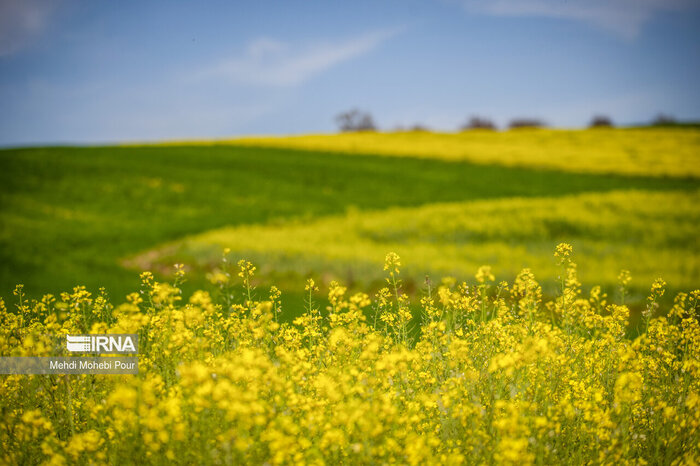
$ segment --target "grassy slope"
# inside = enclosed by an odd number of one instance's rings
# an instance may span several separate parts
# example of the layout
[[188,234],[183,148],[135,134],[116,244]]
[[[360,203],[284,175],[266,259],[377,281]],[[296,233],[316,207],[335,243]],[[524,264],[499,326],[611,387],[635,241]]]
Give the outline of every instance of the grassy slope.
[[15,283],[25,283],[30,293],[56,292],[81,283],[93,289],[105,285],[116,299],[136,286],[135,272],[122,269],[118,260],[176,238],[228,225],[259,224],[292,218],[307,219],[344,212],[351,207],[376,210],[393,206],[416,206],[428,203],[497,198],[511,196],[557,196],[572,193],[618,189],[693,189],[698,183],[689,179],[643,178],[569,173],[422,159],[363,156],[271,148],[251,148],[222,145],[187,145],[150,147],[48,148],[0,151],[0,296],[8,297]]

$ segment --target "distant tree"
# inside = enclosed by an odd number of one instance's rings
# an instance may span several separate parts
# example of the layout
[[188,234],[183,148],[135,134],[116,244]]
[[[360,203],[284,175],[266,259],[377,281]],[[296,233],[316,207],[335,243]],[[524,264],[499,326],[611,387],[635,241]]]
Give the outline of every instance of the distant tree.
[[652,122],[652,126],[664,126],[673,125],[677,124],[677,120],[672,116],[665,114],[661,113],[656,116]]
[[496,126],[492,120],[485,118],[477,116],[473,116],[463,125],[461,126],[461,130],[482,129],[491,130],[495,130]]
[[541,120],[534,118],[517,118],[510,121],[508,125],[510,129],[523,128],[539,128],[547,125]]
[[608,117],[604,115],[595,115],[592,119],[590,123],[589,127],[593,128],[604,127],[610,127],[614,126],[612,120]]
[[359,111],[358,109],[352,109],[352,110],[338,114],[335,119],[339,127],[340,131],[345,132],[370,131],[376,131],[376,126],[372,117],[369,113]]
[[417,123],[410,127],[409,131],[414,132],[429,132],[430,130],[427,126]]

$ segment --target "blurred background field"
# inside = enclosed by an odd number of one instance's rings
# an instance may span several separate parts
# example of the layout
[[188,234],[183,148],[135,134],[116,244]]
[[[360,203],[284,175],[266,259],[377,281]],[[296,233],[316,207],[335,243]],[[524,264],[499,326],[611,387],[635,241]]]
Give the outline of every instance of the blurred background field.
[[383,255],[394,250],[403,258],[405,278],[414,295],[419,295],[427,273],[435,280],[446,274],[470,282],[479,265],[491,264],[498,280],[511,280],[522,267],[530,267],[551,294],[558,272],[550,253],[558,242],[572,242],[585,288],[599,283],[614,294],[617,273],[624,268],[631,270],[633,297],[639,303],[654,278],[664,277],[672,291],[696,288],[700,277],[698,242],[700,130],[691,128],[601,129],[567,131],[524,129],[499,132],[471,131],[457,134],[411,133],[368,133],[127,146],[54,147],[0,151],[0,296],[9,297],[15,284],[24,283],[29,294],[55,293],[82,284],[94,291],[103,286],[117,302],[137,287],[139,270],[150,269],[166,280],[174,263],[184,263],[189,272],[188,289],[211,287],[205,276],[216,268],[224,247],[231,248],[231,259],[248,258],[258,264],[260,282],[281,284],[292,309],[299,300],[305,277],[313,276],[324,286],[336,278],[355,288],[375,288],[381,284]]
[[613,294],[621,267],[629,269],[635,279],[633,298],[642,299],[648,291],[648,285],[661,275],[675,290],[690,289],[697,284],[700,253],[696,239],[700,212],[700,191],[645,192],[641,191],[614,191],[606,194],[586,194],[557,197],[516,198],[429,205],[413,208],[396,208],[367,212],[352,211],[346,215],[278,225],[228,227],[197,235],[136,257],[126,263],[136,268],[167,271],[174,263],[182,262],[205,272],[217,267],[223,248],[231,248],[231,257],[245,257],[260,265],[264,274],[276,276],[266,282],[279,283],[286,277],[321,275],[326,283],[333,279],[364,288],[369,284],[381,285],[384,275],[382,268],[386,251],[396,251],[404,260],[404,278],[410,289],[420,289],[424,277],[470,279],[481,265],[493,264],[498,279],[511,282],[521,269],[528,267],[548,285],[545,289],[551,296],[556,292],[559,270],[551,255],[551,245],[566,241],[574,246],[582,280],[588,284],[599,284]]

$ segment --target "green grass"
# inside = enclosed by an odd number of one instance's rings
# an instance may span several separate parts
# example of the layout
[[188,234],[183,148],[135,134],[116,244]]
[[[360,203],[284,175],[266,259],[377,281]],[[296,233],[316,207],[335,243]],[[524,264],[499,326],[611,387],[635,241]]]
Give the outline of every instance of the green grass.
[[[698,180],[583,174],[424,159],[382,157],[254,147],[184,145],[143,147],[64,147],[0,150],[0,295],[8,299],[15,284],[24,283],[29,294],[56,293],[82,283],[93,290],[104,285],[117,302],[137,285],[136,272],[122,268],[121,260],[165,242],[223,226],[278,223],[291,219],[308,220],[327,215],[345,213],[348,209],[375,210],[398,206],[418,206],[430,203],[512,197],[559,196],[567,194],[622,189],[662,190],[691,190],[698,187]],[[193,277],[192,286],[200,285],[199,277]]]

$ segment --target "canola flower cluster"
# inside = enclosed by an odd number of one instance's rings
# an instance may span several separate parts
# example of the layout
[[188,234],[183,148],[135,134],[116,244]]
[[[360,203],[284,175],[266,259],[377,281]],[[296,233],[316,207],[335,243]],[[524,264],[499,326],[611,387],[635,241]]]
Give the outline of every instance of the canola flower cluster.
[[0,380],[0,462],[10,464],[41,463],[264,463],[541,464],[548,463],[695,464],[700,460],[700,327],[698,320],[700,290],[678,294],[671,309],[658,309],[666,285],[660,279],[653,283],[644,313],[642,333],[633,340],[625,335],[629,312],[624,302],[629,273],[620,273],[621,300],[613,304],[598,287],[583,295],[570,245],[560,244],[554,253],[560,269],[560,293],[546,303],[532,270],[522,270],[512,284],[496,283],[490,267],[479,267],[472,285],[448,278],[435,285],[427,281],[418,317],[401,286],[401,259],[393,252],[385,258],[386,285],[372,297],[364,293],[351,294],[336,281],[329,286],[327,307],[318,306],[318,288],[311,278],[306,285],[307,306],[293,322],[278,322],[283,298],[275,286],[265,293],[254,288],[256,268],[246,260],[233,264],[225,258],[220,272],[210,277],[218,293],[198,291],[185,300],[179,288],[185,273],[179,266],[173,284],[157,282],[149,272],[142,273],[142,289],[115,308],[102,293],[96,296],[79,287],[56,298],[28,301],[21,286],[16,289],[16,310],[0,302],[0,355],[39,356],[50,350],[47,335],[70,333],[139,333],[140,371],[138,376],[74,375],[5,375]]

